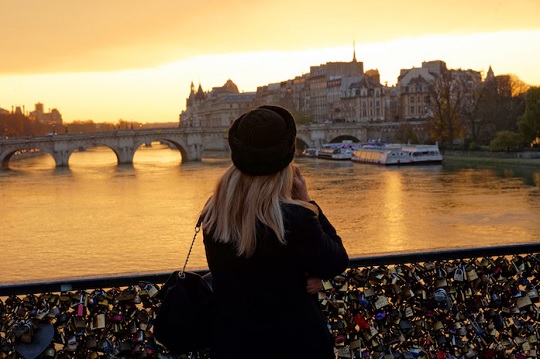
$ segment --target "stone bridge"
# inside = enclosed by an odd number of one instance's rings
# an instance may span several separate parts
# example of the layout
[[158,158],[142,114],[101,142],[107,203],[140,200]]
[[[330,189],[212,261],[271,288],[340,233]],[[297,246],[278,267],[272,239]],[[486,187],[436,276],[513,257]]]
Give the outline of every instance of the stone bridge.
[[201,129],[191,128],[164,128],[162,129],[134,130],[120,130],[105,132],[98,132],[82,134],[62,134],[46,136],[9,138],[0,140],[0,161],[2,169],[8,168],[10,158],[17,152],[33,151],[37,148],[40,152],[50,154],[55,160],[56,167],[67,167],[71,154],[75,151],[83,151],[90,147],[103,146],[111,148],[115,154],[119,164],[132,164],[135,152],[142,144],[149,144],[154,141],[160,141],[178,149],[182,156],[182,161],[199,161],[202,157],[202,139],[203,133]]
[[306,147],[322,147],[322,144],[332,142],[340,142],[343,140],[351,140],[354,142],[367,142],[367,126],[363,124],[353,123],[329,123],[327,124],[317,124],[301,125],[297,126],[297,146],[300,150]]
[[[52,156],[57,167],[67,167],[72,153],[76,151],[83,151],[90,147],[103,146],[110,147],[115,154],[119,164],[132,164],[135,152],[142,145],[157,141],[169,144],[172,148],[176,148],[180,151],[183,161],[201,161],[203,150],[228,150],[227,137],[227,128],[179,127],[181,128],[169,128],[134,130],[121,130],[80,134],[58,134],[46,136],[7,138],[0,139],[0,161],[2,170],[8,168],[11,157],[15,154],[21,152],[31,152],[37,149],[42,153],[47,153]],[[321,124],[299,125],[297,131],[298,149],[302,150],[306,147],[317,147],[328,142],[346,140],[352,140],[356,142],[365,142],[367,130],[364,125],[352,124]]]

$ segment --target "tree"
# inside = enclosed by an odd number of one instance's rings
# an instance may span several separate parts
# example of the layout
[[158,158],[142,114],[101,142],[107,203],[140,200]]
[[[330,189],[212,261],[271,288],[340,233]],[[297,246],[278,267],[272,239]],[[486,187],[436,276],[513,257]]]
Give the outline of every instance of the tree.
[[524,94],[528,86],[515,75],[500,75],[487,78],[484,83],[483,90],[485,94],[480,104],[479,111],[479,116],[483,118],[488,124],[488,129],[487,137],[493,137],[497,132],[504,131],[518,131],[517,121],[518,117],[523,113],[525,107]]
[[53,131],[54,125],[29,118],[21,113],[10,113],[6,114],[0,114],[0,122],[1,136],[14,137],[35,135],[37,136],[46,134]]
[[312,113],[308,113],[304,111],[290,110],[291,114],[292,114],[295,121],[298,125],[309,124],[313,119]]
[[97,125],[91,120],[79,121],[81,120],[76,120],[67,124],[70,133],[83,133],[96,132],[97,130]]
[[117,129],[129,129],[130,127],[130,125],[128,121],[121,119],[120,118],[117,122]]
[[489,146],[490,151],[497,152],[505,151],[507,152],[514,151],[518,151],[523,149],[524,140],[522,135],[518,133],[510,131],[499,131],[490,143]]
[[518,117],[518,125],[520,132],[523,136],[526,143],[536,146],[540,146],[540,87],[530,87],[525,94],[525,110],[522,116]]
[[395,139],[397,142],[401,143],[405,143],[418,144],[419,140],[417,135],[414,131],[412,125],[409,123],[400,123],[396,130]]
[[441,75],[437,76],[430,86],[431,108],[433,116],[428,119],[428,132],[433,139],[438,141],[443,145],[452,145],[455,139],[460,137],[464,132],[464,124],[460,112],[460,108],[464,94],[465,86],[459,79],[454,79],[449,71],[445,71]]
[[466,142],[468,142],[468,147],[472,148],[476,148],[478,144],[485,143],[487,144],[487,140],[484,135],[486,124],[486,120],[482,117],[481,110],[482,103],[487,95],[487,93],[482,83],[477,82],[473,82],[465,89],[467,89],[464,94],[460,108],[460,112],[465,126],[466,126]]

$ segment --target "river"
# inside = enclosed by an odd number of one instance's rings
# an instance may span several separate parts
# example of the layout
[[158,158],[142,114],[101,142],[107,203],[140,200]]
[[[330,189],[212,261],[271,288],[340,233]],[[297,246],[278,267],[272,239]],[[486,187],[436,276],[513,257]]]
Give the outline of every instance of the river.
[[[227,156],[214,154],[203,158],[202,162],[181,163],[180,152],[155,144],[151,148],[141,147],[136,153],[133,166],[117,166],[113,152],[107,148],[97,148],[72,154],[69,168],[55,169],[53,158],[47,155],[12,161],[9,170],[0,171],[0,216],[1,220],[0,283],[5,283],[171,271],[181,266],[190,244],[197,215],[212,190],[216,180],[231,163]],[[360,255],[536,242],[539,238],[540,218],[540,167],[472,166],[445,161],[440,165],[389,168],[350,162],[340,162],[309,158],[296,158],[296,162],[306,178],[312,198],[317,201],[340,234],[351,257]],[[207,267],[200,235],[190,257],[189,268]]]

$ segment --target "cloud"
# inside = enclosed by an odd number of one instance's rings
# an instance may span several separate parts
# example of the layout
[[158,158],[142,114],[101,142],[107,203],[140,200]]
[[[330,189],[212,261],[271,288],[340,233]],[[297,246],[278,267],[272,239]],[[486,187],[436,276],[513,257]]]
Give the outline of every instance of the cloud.
[[0,73],[9,74],[106,71],[154,67],[194,56],[275,50],[280,51],[296,51],[350,45],[354,39],[357,43],[377,42],[406,37],[414,37],[432,34],[465,33],[540,28],[537,17],[540,12],[540,3],[536,0],[493,1],[487,0],[457,0],[451,3],[436,3],[426,0],[419,0],[412,3],[395,0],[374,3],[361,0],[336,0],[330,3],[321,4],[306,0],[291,1],[279,0],[200,0],[196,1],[176,0],[132,0],[128,2],[111,0],[75,1],[68,0],[2,0],[0,7],[0,32],[4,35],[0,43],[4,52],[0,59]]

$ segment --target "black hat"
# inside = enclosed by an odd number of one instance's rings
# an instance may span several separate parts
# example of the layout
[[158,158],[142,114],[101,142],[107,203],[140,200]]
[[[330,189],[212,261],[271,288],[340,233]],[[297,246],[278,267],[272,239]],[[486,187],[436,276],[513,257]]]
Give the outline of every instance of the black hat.
[[239,117],[233,124],[229,130],[228,138],[233,164],[241,171],[246,174],[255,176],[275,173],[284,168],[291,162],[295,154],[296,128],[293,117],[286,109],[275,106],[261,106],[256,109],[248,112]]

